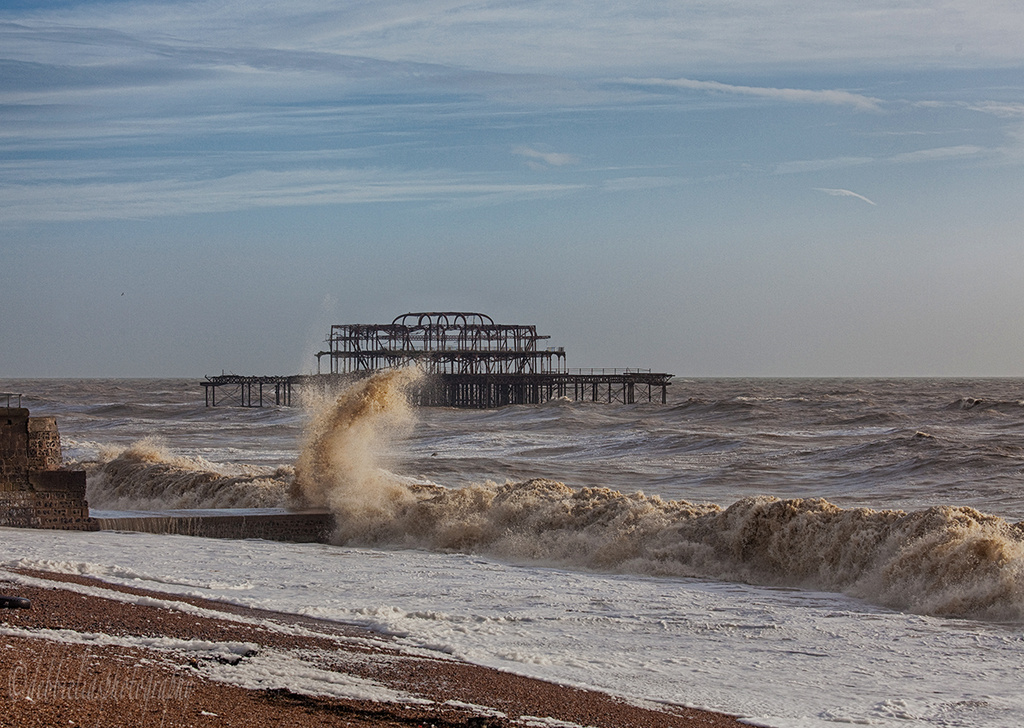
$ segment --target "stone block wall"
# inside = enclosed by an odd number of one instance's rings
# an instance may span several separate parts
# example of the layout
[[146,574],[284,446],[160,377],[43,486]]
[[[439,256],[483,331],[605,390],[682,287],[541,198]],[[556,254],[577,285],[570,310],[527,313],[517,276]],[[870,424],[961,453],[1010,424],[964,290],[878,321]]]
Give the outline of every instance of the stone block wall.
[[26,408],[0,408],[0,526],[73,530],[99,530],[99,523],[90,517],[85,497],[86,480],[85,471],[63,470],[60,438],[55,419],[51,417],[31,418]]
[[0,493],[24,489],[27,482],[28,466],[28,430],[29,410],[21,408],[0,408]]
[[99,522],[89,516],[88,506],[84,499],[58,492],[44,493],[37,493],[30,491],[0,492],[0,526],[66,530],[83,530],[90,531],[99,530]]
[[37,527],[36,504],[35,494],[29,491],[9,491],[0,493],[0,526],[17,527]]
[[63,466],[61,444],[55,417],[30,417],[27,424],[28,436],[27,441],[28,463],[29,470],[57,470]]

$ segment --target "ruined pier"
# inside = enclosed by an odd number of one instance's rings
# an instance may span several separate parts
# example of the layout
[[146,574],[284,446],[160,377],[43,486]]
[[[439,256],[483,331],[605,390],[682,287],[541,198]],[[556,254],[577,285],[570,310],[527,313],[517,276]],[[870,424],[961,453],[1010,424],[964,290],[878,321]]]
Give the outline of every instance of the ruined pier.
[[230,404],[246,407],[261,407],[265,405],[292,406],[293,389],[297,390],[305,376],[301,375],[281,376],[247,376],[231,374],[223,374],[215,377],[207,377],[201,384],[204,388],[205,403],[207,407],[218,405],[217,397],[219,392],[221,400],[220,404]]
[[630,404],[642,401],[665,403],[672,375],[640,369],[567,369],[565,348],[540,345],[551,337],[539,334],[534,325],[498,324],[485,314],[466,312],[426,312],[402,314],[389,324],[348,324],[332,326],[324,350],[317,353],[317,375],[247,376],[224,374],[203,380],[207,407],[220,403],[259,408],[265,404],[291,405],[293,390],[308,387],[323,387],[364,377],[378,371],[416,365],[426,376],[411,389],[410,396],[415,405],[475,408],[488,408],[521,404],[538,404],[560,398],[582,401]]

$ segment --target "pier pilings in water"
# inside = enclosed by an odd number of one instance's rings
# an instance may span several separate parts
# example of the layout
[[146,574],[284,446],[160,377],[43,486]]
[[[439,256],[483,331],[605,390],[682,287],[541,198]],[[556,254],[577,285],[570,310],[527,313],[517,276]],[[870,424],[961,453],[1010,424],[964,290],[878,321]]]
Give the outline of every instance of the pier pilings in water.
[[443,374],[428,378],[424,384],[412,392],[412,403],[423,406],[441,406],[475,408],[490,408],[521,404],[539,404],[556,399],[611,403],[631,404],[641,401],[665,403],[671,375],[646,372],[612,371],[599,373],[508,374],[476,375]]
[[227,404],[245,407],[262,407],[266,405],[292,406],[293,385],[297,384],[303,377],[299,375],[283,376],[246,376],[230,374],[223,374],[215,377],[209,377],[201,383],[204,388],[206,407],[219,405],[216,398],[220,395],[222,405]]
[[[672,375],[647,372],[604,370],[591,370],[586,373],[569,372],[542,374],[437,374],[427,377],[410,388],[410,399],[413,405],[468,408],[493,408],[511,405],[541,404],[555,399],[607,403],[633,404],[639,402],[665,402]],[[209,377],[201,383],[204,388],[206,407],[228,405],[248,407],[291,406],[293,395],[305,388],[327,389],[355,381],[366,375],[297,375],[277,377],[243,377],[232,375]]]

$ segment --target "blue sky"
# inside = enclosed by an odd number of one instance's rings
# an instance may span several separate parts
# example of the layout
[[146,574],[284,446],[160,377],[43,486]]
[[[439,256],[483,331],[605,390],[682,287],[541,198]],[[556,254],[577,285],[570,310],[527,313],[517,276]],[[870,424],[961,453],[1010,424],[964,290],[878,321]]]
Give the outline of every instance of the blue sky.
[[0,377],[201,376],[214,373],[281,374],[309,371],[331,323],[386,322],[407,311],[461,310],[485,312],[501,323],[532,323],[567,350],[569,366],[650,367],[684,376],[1024,376],[1024,7],[1009,1],[824,0],[612,3],[608,2],[242,2],[0,2]]

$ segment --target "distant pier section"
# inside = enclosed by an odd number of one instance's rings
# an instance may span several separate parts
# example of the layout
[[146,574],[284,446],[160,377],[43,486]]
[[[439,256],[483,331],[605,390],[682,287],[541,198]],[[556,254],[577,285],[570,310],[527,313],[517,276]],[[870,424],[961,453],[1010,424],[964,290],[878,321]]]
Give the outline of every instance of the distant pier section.
[[[201,383],[204,389],[206,407],[228,404],[246,407],[261,407],[265,405],[291,406],[293,389],[297,389],[308,376],[301,375],[281,376],[248,376],[228,374],[212,377],[208,377]],[[217,400],[219,390],[220,404]]]
[[642,401],[665,403],[672,375],[639,369],[567,369],[565,349],[540,346],[551,337],[538,334],[534,325],[497,324],[486,314],[463,312],[404,313],[389,324],[348,324],[332,326],[326,342],[328,348],[317,353],[317,375],[247,376],[228,374],[206,378],[203,382],[207,407],[228,404],[250,407],[269,405],[291,406],[293,392],[303,387],[320,387],[364,377],[378,371],[416,365],[427,375],[410,393],[415,405],[475,408],[490,408],[519,404],[538,404],[561,397],[579,401],[631,404]]

